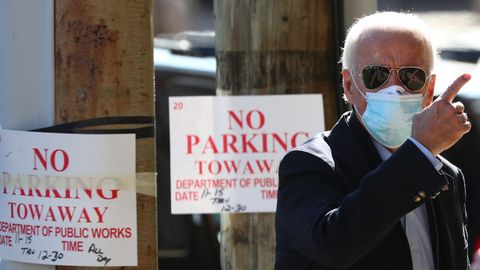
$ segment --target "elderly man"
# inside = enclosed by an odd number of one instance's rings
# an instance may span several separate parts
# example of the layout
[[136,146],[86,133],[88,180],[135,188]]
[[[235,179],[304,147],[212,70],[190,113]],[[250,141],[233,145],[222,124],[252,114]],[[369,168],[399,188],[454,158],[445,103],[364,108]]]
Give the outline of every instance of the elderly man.
[[460,170],[439,155],[458,141],[471,127],[462,103],[452,103],[458,91],[471,77],[467,74],[462,75],[437,99],[433,100],[435,76],[432,72],[435,51],[424,23],[412,14],[386,12],[367,16],[357,21],[349,31],[346,38],[343,59],[343,86],[346,99],[353,107],[352,111],[344,114],[331,131],[319,134],[285,156],[279,168],[279,193],[276,218],[276,230],[277,244],[275,269],[397,269],[401,270],[468,269],[464,178]]

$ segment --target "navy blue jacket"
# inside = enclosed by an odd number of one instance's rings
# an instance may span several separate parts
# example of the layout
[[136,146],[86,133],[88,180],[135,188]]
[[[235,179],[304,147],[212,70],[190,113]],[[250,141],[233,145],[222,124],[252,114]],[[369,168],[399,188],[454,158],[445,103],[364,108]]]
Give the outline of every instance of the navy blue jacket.
[[408,242],[400,222],[401,218],[421,204],[426,203],[430,226],[433,253],[436,268],[442,270],[459,270],[468,269],[465,200],[464,180],[460,170],[441,157],[443,166],[439,173],[416,146],[409,139],[386,161],[382,161],[368,134],[355,115],[350,112],[343,115],[331,131],[319,134],[301,146],[288,153],[281,162],[279,170],[279,188],[276,218],[276,251],[275,270],[292,269],[298,270],[309,269],[389,269],[408,270],[413,269]]

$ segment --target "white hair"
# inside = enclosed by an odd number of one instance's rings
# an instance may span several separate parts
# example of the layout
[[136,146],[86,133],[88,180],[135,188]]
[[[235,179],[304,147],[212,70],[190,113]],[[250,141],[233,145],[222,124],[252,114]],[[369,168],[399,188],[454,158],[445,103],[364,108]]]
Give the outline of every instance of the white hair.
[[428,53],[430,58],[427,64],[427,72],[430,73],[433,68],[436,51],[433,43],[428,25],[417,16],[411,13],[387,12],[377,12],[377,13],[360,18],[354,22],[347,32],[341,61],[343,69],[354,69],[356,61],[357,43],[361,35],[369,31],[376,30],[380,30],[397,29],[410,31],[418,35],[423,38],[427,46]]

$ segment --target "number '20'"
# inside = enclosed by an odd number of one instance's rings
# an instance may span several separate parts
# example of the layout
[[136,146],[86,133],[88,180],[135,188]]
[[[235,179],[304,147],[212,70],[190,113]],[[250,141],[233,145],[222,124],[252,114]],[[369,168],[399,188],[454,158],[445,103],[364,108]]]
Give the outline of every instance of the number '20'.
[[183,103],[181,102],[174,102],[173,105],[173,110],[182,110],[183,108]]

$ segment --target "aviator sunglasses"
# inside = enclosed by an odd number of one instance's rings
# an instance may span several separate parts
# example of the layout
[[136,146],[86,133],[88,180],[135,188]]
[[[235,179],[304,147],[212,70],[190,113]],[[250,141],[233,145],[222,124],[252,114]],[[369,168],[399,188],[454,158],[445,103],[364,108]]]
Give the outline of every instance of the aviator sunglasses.
[[362,71],[362,77],[365,87],[369,89],[374,89],[379,87],[386,83],[391,75],[393,70],[395,70],[398,78],[402,83],[406,87],[411,91],[418,91],[422,89],[425,85],[427,80],[427,74],[422,68],[414,66],[406,66],[398,68],[391,68],[386,66],[376,65],[371,65],[363,68]]

